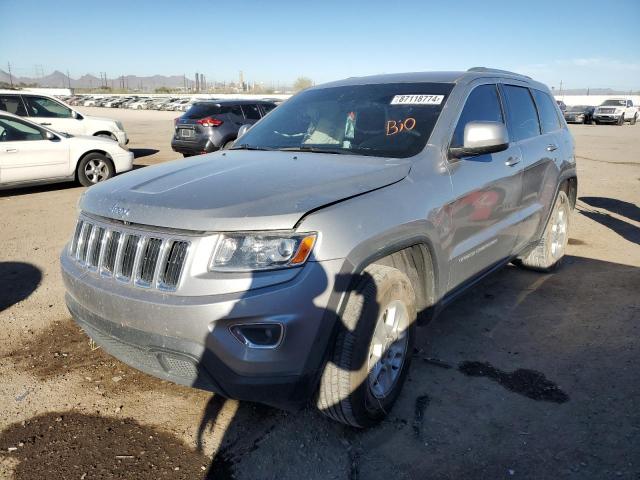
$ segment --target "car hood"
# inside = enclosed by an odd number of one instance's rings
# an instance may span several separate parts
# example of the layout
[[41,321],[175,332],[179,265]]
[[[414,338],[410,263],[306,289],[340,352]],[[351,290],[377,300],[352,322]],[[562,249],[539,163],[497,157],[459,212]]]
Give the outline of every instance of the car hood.
[[291,229],[309,211],[398,182],[408,174],[411,164],[409,160],[392,160],[374,157],[312,153],[302,153],[258,151],[228,151],[179,160],[151,167],[142,168],[89,188],[81,198],[79,206],[84,212],[139,224],[199,231],[225,231]]

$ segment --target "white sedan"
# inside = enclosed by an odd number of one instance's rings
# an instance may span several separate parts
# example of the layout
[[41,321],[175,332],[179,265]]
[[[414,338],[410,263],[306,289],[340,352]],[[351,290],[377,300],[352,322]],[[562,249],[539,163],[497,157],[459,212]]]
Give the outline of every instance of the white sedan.
[[43,183],[50,183],[76,180],[86,187],[108,179],[116,174],[133,169],[133,154],[111,139],[92,136],[73,136],[48,129],[26,119],[0,110],[0,189]]

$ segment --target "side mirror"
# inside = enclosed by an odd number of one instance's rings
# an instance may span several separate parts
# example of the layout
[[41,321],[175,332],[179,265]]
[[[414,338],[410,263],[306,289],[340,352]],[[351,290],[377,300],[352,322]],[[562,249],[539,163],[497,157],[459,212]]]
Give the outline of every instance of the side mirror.
[[237,138],[239,138],[245,134],[252,126],[253,125],[247,124],[243,124],[239,129],[238,133]]
[[54,141],[58,141],[61,139],[50,131],[45,131],[45,137],[47,140]]
[[82,120],[84,117],[79,113],[75,111],[72,111],[72,115],[71,113],[72,118],[76,119],[77,120]]
[[505,125],[499,122],[485,121],[473,121],[466,124],[464,134],[463,147],[450,148],[450,156],[454,158],[458,158],[498,152],[506,150],[509,145],[508,133]]

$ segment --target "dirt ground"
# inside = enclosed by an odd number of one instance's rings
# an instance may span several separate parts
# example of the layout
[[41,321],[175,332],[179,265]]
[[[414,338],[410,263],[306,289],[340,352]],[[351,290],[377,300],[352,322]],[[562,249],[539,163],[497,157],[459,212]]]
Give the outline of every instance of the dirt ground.
[[[607,478],[640,479],[640,183],[640,126],[574,126],[570,127],[576,139],[579,171],[579,199],[573,217],[567,258],[559,272],[543,275],[508,267],[483,281],[420,332],[407,384],[389,418],[376,428],[360,432],[331,422],[310,408],[292,414],[261,406],[224,400],[203,392],[160,381],[133,370],[94,347],[72,322],[64,304],[58,256],[73,230],[81,187],[65,184],[0,192],[0,479],[157,479],[161,478],[314,479]],[[86,113],[120,118],[129,134],[137,165],[147,165],[178,158],[169,148],[175,113],[83,108]]]

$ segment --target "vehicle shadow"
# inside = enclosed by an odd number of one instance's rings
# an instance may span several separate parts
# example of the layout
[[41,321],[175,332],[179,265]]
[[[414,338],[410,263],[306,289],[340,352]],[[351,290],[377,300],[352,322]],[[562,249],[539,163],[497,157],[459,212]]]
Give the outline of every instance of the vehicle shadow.
[[[577,205],[577,210],[583,215],[607,227],[630,242],[640,244],[640,228],[626,221],[609,214],[590,208],[579,205]],[[580,197],[579,200],[592,207],[608,211],[617,215],[623,216],[633,221],[640,221],[640,208],[634,204],[616,199],[604,197]]]
[[4,190],[0,190],[0,198],[5,197],[16,197],[18,196],[35,194],[44,192],[59,191],[76,188],[85,188],[73,181],[69,181],[67,182],[53,183],[33,186],[25,187],[18,187]]
[[37,289],[41,282],[42,278],[42,273],[39,268],[29,263],[19,262],[0,262],[0,285],[3,285],[0,289],[0,312],[21,301],[27,298]]
[[[614,409],[598,393],[613,375],[616,386],[633,390],[632,370],[619,370],[619,362],[631,360],[638,348],[617,351],[609,342],[625,340],[635,327],[627,312],[634,303],[633,285],[640,286],[640,268],[578,257],[567,256],[556,274],[539,274],[510,266],[490,276],[441,313],[436,320],[420,328],[407,383],[388,419],[368,430],[353,429],[328,420],[311,408],[289,413],[240,401],[230,421],[216,422],[228,401],[215,394],[205,409],[198,430],[198,449],[211,436],[218,437],[218,445],[207,471],[206,479],[247,478],[390,478],[419,478],[428,473],[433,478],[495,478],[505,475],[512,464],[528,478],[551,476],[562,465],[572,465],[585,455],[605,455],[610,463],[630,453],[629,448],[617,450],[615,436],[603,443],[576,446],[575,439],[596,435],[602,439],[608,435],[605,421],[585,426],[594,407],[610,422],[616,423],[629,411]],[[595,276],[613,288],[625,288],[610,299],[607,295],[567,295],[567,289],[588,292]],[[527,436],[529,454],[523,457],[518,450],[523,428]],[[567,451],[560,462],[553,458],[553,451]],[[566,432],[559,436],[554,428],[566,424]],[[593,475],[603,474],[602,466],[596,466]],[[338,321],[337,332],[347,327]],[[554,381],[561,381],[561,391]]]
[[148,156],[153,155],[159,152],[159,150],[158,149],[146,148],[130,148],[129,150],[134,154],[134,158],[136,159],[141,158]]
[[604,209],[622,216],[634,221],[640,222],[640,206],[632,203],[617,199],[605,197],[585,197],[583,196],[578,199],[592,207]]

